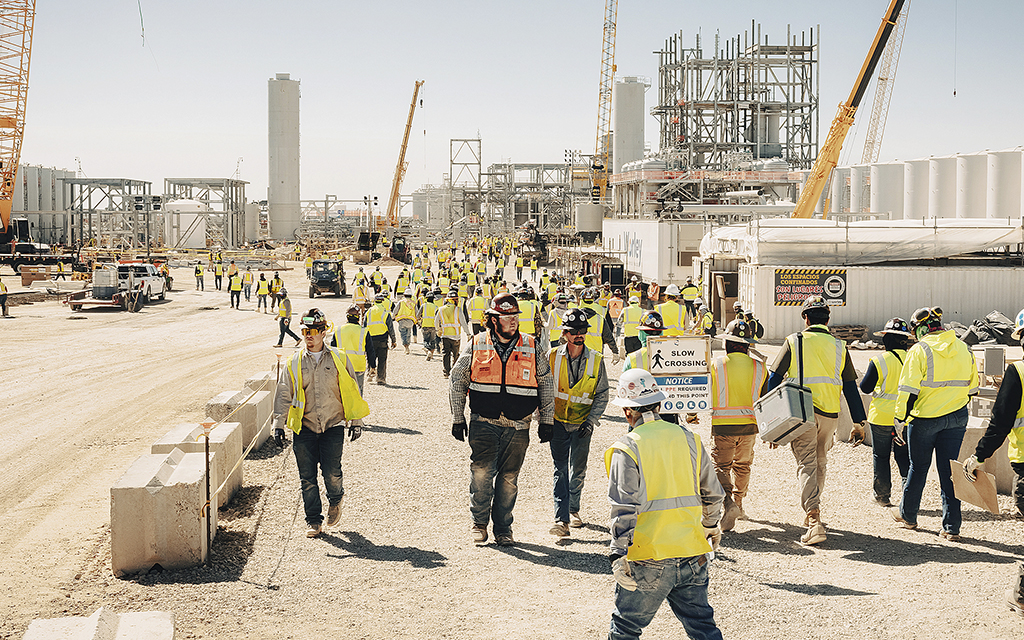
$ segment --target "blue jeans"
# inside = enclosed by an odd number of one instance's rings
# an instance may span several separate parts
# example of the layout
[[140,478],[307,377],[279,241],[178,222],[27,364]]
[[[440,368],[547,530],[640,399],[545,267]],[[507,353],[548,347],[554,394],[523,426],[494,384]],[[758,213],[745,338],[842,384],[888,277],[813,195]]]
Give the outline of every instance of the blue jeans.
[[894,458],[903,481],[907,477],[910,465],[907,445],[894,444],[894,431],[892,426],[877,425],[872,423],[870,426],[872,434],[873,469],[873,492],[876,500],[887,500],[891,499],[892,484],[890,458]]
[[708,602],[708,568],[705,555],[695,557],[671,559],[645,564],[630,562],[631,572],[638,585],[637,590],[629,591],[616,584],[615,610],[612,615],[608,639],[613,640],[639,638],[643,629],[651,622],[662,602],[667,599],[673,612],[683,625],[686,635],[695,640],[716,639],[721,640],[722,636],[714,621],[712,608]]
[[341,465],[346,429],[343,423],[320,434],[304,427],[293,439],[293,449],[299,473],[306,523],[315,525],[323,522],[323,509],[317,477],[318,464],[322,474],[328,499],[330,505],[338,504],[344,495],[342,470]]
[[968,419],[968,411],[966,406],[949,414],[934,418],[913,418],[906,429],[910,460],[910,466],[900,510],[901,517],[908,523],[916,524],[922,495],[934,451],[941,492],[943,513],[942,524],[944,531],[959,535],[962,521],[961,502],[955,496],[951,475],[950,461],[958,458]]
[[469,443],[471,447],[471,514],[475,524],[486,526],[489,520],[493,522],[493,531],[495,536],[512,533],[513,512],[518,492],[518,478],[529,442],[529,431],[499,426],[477,420],[471,420],[469,424]]
[[555,421],[553,435],[549,444],[554,465],[554,499],[555,521],[560,522],[568,522],[570,513],[578,513],[580,509],[580,498],[585,479],[592,433],[581,437],[579,428],[569,433],[562,422]]
[[403,346],[409,346],[411,339],[413,325],[411,323],[407,323],[399,320],[398,327],[400,339]]

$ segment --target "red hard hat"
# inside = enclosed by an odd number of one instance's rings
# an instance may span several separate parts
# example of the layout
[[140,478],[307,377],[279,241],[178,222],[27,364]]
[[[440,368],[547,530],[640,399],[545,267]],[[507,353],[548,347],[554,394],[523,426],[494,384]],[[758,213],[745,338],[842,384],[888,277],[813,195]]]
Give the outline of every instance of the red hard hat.
[[506,292],[495,296],[491,301],[490,306],[485,312],[486,314],[496,316],[520,315],[520,309],[517,299],[511,294]]

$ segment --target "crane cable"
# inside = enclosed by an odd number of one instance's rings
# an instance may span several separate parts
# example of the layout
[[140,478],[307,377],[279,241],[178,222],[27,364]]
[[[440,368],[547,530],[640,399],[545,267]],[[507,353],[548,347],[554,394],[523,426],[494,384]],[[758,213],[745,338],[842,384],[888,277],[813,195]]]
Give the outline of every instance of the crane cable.
[[953,97],[956,97],[957,93],[956,87],[957,83],[957,50],[958,28],[958,0],[955,0],[954,5],[954,26],[953,59]]

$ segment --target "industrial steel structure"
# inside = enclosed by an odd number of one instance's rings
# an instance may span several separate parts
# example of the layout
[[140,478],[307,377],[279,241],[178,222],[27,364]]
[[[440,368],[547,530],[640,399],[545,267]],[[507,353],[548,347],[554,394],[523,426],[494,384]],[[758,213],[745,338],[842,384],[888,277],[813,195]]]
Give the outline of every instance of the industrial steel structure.
[[124,178],[90,178],[74,177],[64,179],[64,184],[70,186],[71,201],[70,205],[72,244],[119,249],[136,249],[147,246],[147,241],[160,242],[162,225],[153,220],[154,204],[150,182]]
[[35,0],[0,0],[0,234],[6,241],[8,224],[11,214],[16,173],[19,165],[24,131],[35,8]]
[[[184,199],[198,201],[208,208],[201,215],[205,220],[207,241],[211,246],[234,247],[257,238],[246,238],[245,212],[246,206],[245,181],[229,178],[164,178],[164,196],[169,201]],[[171,216],[169,228],[179,230],[181,236],[172,232],[173,237],[183,237],[188,235],[184,229],[180,229],[180,220],[176,220],[173,214],[167,214]]]

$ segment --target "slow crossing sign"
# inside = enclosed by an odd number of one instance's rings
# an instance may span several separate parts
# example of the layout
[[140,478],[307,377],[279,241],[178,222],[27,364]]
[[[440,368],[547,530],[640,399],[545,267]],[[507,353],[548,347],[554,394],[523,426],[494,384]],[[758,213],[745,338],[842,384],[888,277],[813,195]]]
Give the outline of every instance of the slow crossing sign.
[[712,409],[709,368],[711,349],[709,336],[677,336],[675,337],[652,337],[647,340],[650,361],[651,373],[662,390],[669,397],[662,404],[661,413],[693,413]]

